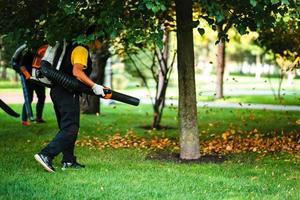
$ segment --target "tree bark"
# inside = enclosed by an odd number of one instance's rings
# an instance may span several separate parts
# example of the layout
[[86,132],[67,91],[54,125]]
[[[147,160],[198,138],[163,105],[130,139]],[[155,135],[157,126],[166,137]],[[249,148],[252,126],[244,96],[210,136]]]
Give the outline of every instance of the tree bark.
[[20,81],[19,80],[19,75],[16,71],[14,74],[14,76],[13,80],[16,82]]
[[[96,52],[91,55],[92,63],[92,72],[90,76],[91,80],[92,80],[96,83],[102,85],[104,81],[105,72],[105,68],[107,60],[109,57],[109,52],[107,47],[103,46],[100,49],[96,50]],[[82,94],[81,98],[80,99],[80,109],[82,113],[87,114],[99,114],[100,112],[100,101],[99,97],[85,94]]]
[[1,79],[3,80],[7,80],[7,68],[3,66],[2,67]]
[[177,28],[178,66],[179,103],[179,118],[180,140],[180,158],[189,160],[193,159],[197,159],[200,157],[199,144],[199,139],[197,121],[196,91],[195,86],[194,58],[193,42],[192,11],[192,0],[176,0],[176,18]]
[[[221,41],[223,40],[221,39],[218,45],[217,59],[216,76],[217,74],[216,87],[216,97],[217,99],[222,98],[224,97],[223,90],[224,73],[225,69],[225,41]],[[220,24],[217,28],[219,33],[222,31],[222,27]]]
[[169,31],[165,31],[164,37],[164,46],[163,50],[157,50],[156,54],[159,61],[159,69],[157,82],[156,89],[155,101],[153,106],[154,112],[154,117],[152,127],[155,128],[160,128],[160,125],[164,107],[165,107],[165,97],[168,84],[168,76],[169,72],[173,66],[169,66],[168,64],[169,50]]

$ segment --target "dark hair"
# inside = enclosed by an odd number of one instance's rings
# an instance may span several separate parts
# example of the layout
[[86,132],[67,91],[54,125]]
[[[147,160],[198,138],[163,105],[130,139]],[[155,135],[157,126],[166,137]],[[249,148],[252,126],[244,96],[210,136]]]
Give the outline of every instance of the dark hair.
[[88,27],[86,31],[86,36],[90,35],[94,33],[95,33],[96,29],[96,25],[92,25]]

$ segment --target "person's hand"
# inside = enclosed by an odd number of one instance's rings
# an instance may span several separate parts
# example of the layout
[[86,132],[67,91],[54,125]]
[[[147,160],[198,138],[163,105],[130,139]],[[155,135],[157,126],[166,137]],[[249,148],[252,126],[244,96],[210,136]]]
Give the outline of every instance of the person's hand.
[[105,96],[104,91],[103,92],[104,87],[100,85],[96,84],[94,84],[93,88],[92,86],[93,92],[97,95],[101,95],[103,98]]

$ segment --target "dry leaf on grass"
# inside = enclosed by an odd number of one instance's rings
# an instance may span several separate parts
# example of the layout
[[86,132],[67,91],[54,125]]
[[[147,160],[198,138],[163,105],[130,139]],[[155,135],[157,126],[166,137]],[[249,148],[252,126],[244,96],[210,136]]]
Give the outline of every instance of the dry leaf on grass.
[[[230,130],[226,131],[219,137],[215,137],[214,139],[200,142],[200,150],[203,155],[212,154],[225,154],[230,153],[255,152],[264,155],[269,152],[286,152],[292,154],[299,154],[300,148],[300,138],[299,134],[288,134],[280,136],[276,135],[268,137],[263,137],[256,128],[248,133]],[[132,131],[128,131],[126,135],[122,136],[119,132],[109,137],[108,140],[103,141],[96,137],[85,137],[76,143],[78,146],[101,149],[108,148],[135,148],[157,150],[167,149],[177,151],[180,149],[178,140],[170,139],[165,137],[161,138],[155,137],[148,139],[140,137]]]

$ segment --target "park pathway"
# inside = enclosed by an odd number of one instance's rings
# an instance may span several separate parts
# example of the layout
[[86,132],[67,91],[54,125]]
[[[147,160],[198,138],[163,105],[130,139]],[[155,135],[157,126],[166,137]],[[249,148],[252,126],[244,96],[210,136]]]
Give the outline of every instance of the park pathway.
[[[229,108],[250,109],[269,110],[290,111],[300,111],[300,106],[292,105],[280,105],[262,104],[244,103],[222,102],[198,102],[197,105],[198,107],[202,107],[223,108]],[[8,104],[20,104],[24,102],[23,96],[22,93],[18,92],[0,92],[0,99],[1,99]],[[178,102],[177,100],[167,100],[166,103],[167,106],[177,106]],[[151,104],[151,102],[149,98],[141,98],[141,104]],[[48,89],[46,96],[46,102],[50,104],[51,100],[49,94],[49,90]],[[112,101],[109,100],[103,100],[102,103],[107,104],[108,104]],[[34,98],[33,102],[35,102],[36,104],[37,99],[35,95]]]

